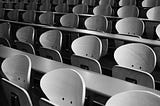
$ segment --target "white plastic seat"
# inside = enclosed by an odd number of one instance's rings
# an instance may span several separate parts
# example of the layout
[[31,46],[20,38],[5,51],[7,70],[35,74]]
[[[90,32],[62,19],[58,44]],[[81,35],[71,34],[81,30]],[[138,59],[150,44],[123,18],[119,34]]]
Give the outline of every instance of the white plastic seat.
[[153,77],[150,73],[143,71],[135,69],[133,69],[125,67],[119,65],[115,65],[112,69],[112,77],[113,77],[127,81],[133,83],[147,87],[154,89],[155,89],[155,81]]
[[79,2],[79,0],[68,0],[65,2],[69,5],[77,5]]
[[108,6],[106,5],[114,6],[115,0],[99,0],[99,5],[105,5]]
[[35,2],[32,2],[28,3],[26,7],[28,11],[29,10],[37,10],[37,3]]
[[42,90],[46,96],[53,104],[59,106],[72,106],[70,105],[77,106],[82,106],[84,105],[85,97],[85,92],[86,88],[85,87],[85,83],[82,77],[79,73],[72,69],[64,68],[58,68],[60,69],[53,70],[47,73],[42,77],[40,82],[40,86]]
[[95,6],[96,4],[95,5],[96,0],[82,0],[82,4],[85,4],[91,6]]
[[85,57],[73,54],[71,57],[71,64],[78,67],[88,70],[93,71],[91,72],[96,72],[102,74],[102,71],[100,63],[99,64],[98,60],[94,59],[95,58]]
[[40,44],[43,45],[41,46],[45,48],[54,49],[60,51],[61,50],[62,42],[62,32],[58,30],[50,30],[48,31],[47,31],[41,34],[40,39],[39,37]]
[[4,74],[7,79],[13,83],[14,83],[23,88],[27,90],[28,90],[28,89],[30,85],[31,68],[31,62],[30,58],[26,55],[22,55],[18,54],[20,55],[15,55],[11,57],[6,58],[2,63],[1,67]]
[[155,53],[152,49],[152,48],[144,44],[138,43],[131,43],[129,44],[123,45],[117,48],[114,53],[114,58],[118,65],[123,66],[129,68],[131,68],[139,70],[145,71],[149,73],[151,73],[154,69],[156,65],[156,57]]
[[1,82],[5,96],[7,100],[9,106],[33,106],[31,99],[27,91],[23,88],[15,84],[10,81],[9,81],[6,79],[2,78],[1,81]]
[[14,21],[18,21],[19,17],[19,11],[16,9],[9,11],[7,15],[9,19]]
[[143,0],[142,3],[142,7],[155,7],[158,0]]
[[139,15],[139,10],[136,6],[132,5],[127,5],[129,6],[124,6],[119,8],[117,11],[117,13],[118,17],[122,18],[129,17],[138,17]]
[[52,25],[54,24],[55,14],[54,16],[53,12],[46,12],[44,13],[39,16],[39,20],[41,24]]
[[160,102],[160,96],[149,91],[137,90],[131,90],[129,91],[124,92],[120,93],[119,93],[113,96],[106,102],[105,106],[159,106]]
[[25,42],[32,44],[34,44],[34,41],[35,31],[34,27],[30,26],[25,26],[20,28],[19,28],[16,33],[16,38],[17,36],[18,41]]
[[119,6],[134,5],[136,5],[136,0],[120,0],[119,2]]
[[88,12],[88,5],[82,4],[77,4],[79,5],[75,5],[72,10],[73,13],[78,14],[87,14]]
[[153,7],[148,10],[146,14],[147,18],[151,20],[160,20],[160,14],[159,16],[160,12],[160,6],[155,6],[157,7]]
[[109,5],[99,5],[93,8],[93,14],[96,15],[110,16],[112,15],[112,7]]
[[75,54],[80,56],[93,58],[97,60],[100,58],[102,51],[102,45],[101,41],[98,37],[94,36],[86,35],[87,36],[80,37],[76,39],[73,41],[71,46],[72,50],[74,53]]
[[[103,17],[105,16],[99,15],[95,15],[93,16],[92,16],[86,19],[85,22],[85,27],[89,30],[91,30],[103,32],[107,32],[108,26],[108,22],[107,18]],[[105,56],[107,54],[108,50],[108,39],[101,39],[102,43],[102,52],[101,56]]]
[[69,11],[69,5],[65,3],[61,4],[59,4],[55,7],[55,11],[58,12],[68,13]]
[[33,23],[35,22],[35,14],[36,16],[35,11],[31,10],[28,10],[24,12],[22,16],[24,22]]

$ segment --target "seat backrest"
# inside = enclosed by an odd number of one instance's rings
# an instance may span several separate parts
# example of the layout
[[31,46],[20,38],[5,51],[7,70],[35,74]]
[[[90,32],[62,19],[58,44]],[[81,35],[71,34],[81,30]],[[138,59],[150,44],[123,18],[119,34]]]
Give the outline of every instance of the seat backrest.
[[129,44],[123,45],[117,48],[114,53],[114,58],[118,65],[126,67],[135,69],[145,71],[149,73],[150,73],[154,70],[156,63],[156,57],[155,53],[152,49],[152,48],[144,44],[138,43],[131,43]]
[[117,31],[119,32],[117,33],[131,35],[142,36],[142,35],[144,31],[145,26],[143,21],[139,19],[136,17],[128,17],[121,19],[118,21],[117,20],[116,26],[115,26]]
[[46,58],[54,60],[59,62],[63,62],[62,57],[59,51],[54,49],[45,48],[41,47],[40,49],[39,47],[39,55]]
[[32,2],[28,3],[26,7],[28,11],[29,10],[37,10],[37,3],[35,2]]
[[18,54],[20,55],[15,55],[11,57],[6,58],[2,63],[1,67],[4,74],[7,79],[21,87],[27,90],[28,90],[30,83],[31,67],[31,61],[29,57],[25,55],[22,55]]
[[159,0],[143,0],[142,3],[142,7],[155,7],[156,6],[156,2]]
[[160,102],[160,96],[149,91],[139,90],[131,90],[129,91],[124,92],[120,93],[119,93],[113,96],[106,102],[105,106],[159,106]]
[[31,10],[28,10],[24,12],[22,16],[22,17],[24,21],[25,22],[34,23],[35,21],[35,15],[36,17],[35,11]]
[[26,4],[22,1],[15,4],[15,9],[24,9],[25,5]]
[[111,16],[112,14],[112,7],[109,5],[99,5],[95,7],[94,6],[93,13],[95,15],[100,15],[107,16]]
[[96,0],[82,0],[82,4],[85,4],[91,6],[95,6],[96,4]]
[[[52,102],[44,98],[40,98],[39,103],[40,106],[55,106]],[[56,106],[57,106],[57,105],[56,104]]]
[[151,20],[160,20],[160,14],[159,16],[160,10],[160,6],[155,6],[157,7],[153,7],[148,10],[146,14],[147,18]]
[[40,86],[42,90],[48,99],[55,104],[61,106],[83,106],[85,98],[85,83],[82,77],[76,70],[65,68],[58,68],[60,69],[53,70],[47,73],[42,77],[40,82]]
[[87,14],[88,12],[88,5],[82,4],[77,4],[79,5],[75,5],[72,10],[73,13],[78,14]]
[[43,46],[41,47],[53,49],[60,51],[61,50],[62,42],[62,32],[58,30],[50,30],[48,31],[47,31],[41,34],[40,39],[39,37],[40,44]]
[[119,2],[119,6],[134,5],[136,5],[136,0],[120,0]]
[[127,5],[129,6],[124,6],[119,8],[117,11],[117,13],[118,17],[122,18],[129,17],[138,17],[139,15],[139,11],[138,7],[137,7],[133,5]]
[[105,6],[109,5],[114,6],[115,0],[99,0],[99,5],[107,5]]
[[58,12],[68,13],[69,11],[69,5],[65,3],[61,4],[59,4],[55,7],[55,11]]
[[88,70],[102,74],[102,71],[100,63],[99,64],[98,60],[94,59],[95,58],[85,57],[73,54],[71,57],[71,64],[78,67]]
[[66,1],[68,5],[77,5],[79,2],[79,0],[68,0]]
[[62,26],[69,27],[78,27],[79,21],[79,16],[77,14],[71,13],[69,13],[64,15],[60,18],[60,22]]
[[18,40],[22,42],[26,42],[32,44],[34,44],[34,41],[35,31],[34,27],[30,26],[25,26],[20,28],[19,28],[16,33],[16,36]]
[[102,44],[101,40],[97,37],[95,36],[85,35],[87,36],[83,36],[78,38],[73,41],[71,46],[72,50],[74,53],[75,54],[81,56],[93,58],[98,60],[100,58],[102,51]]
[[154,89],[155,89],[155,81],[153,77],[150,73],[139,70],[129,68],[118,65],[115,65],[112,69],[112,77],[118,78],[126,81],[140,85]]
[[49,3],[43,3],[45,4],[41,4],[40,9],[40,11],[51,11],[51,4]]
[[54,16],[53,12],[46,12],[44,13],[39,16],[39,20],[41,24],[52,25],[54,24],[55,14]]
[[33,46],[34,45],[30,45],[32,44],[25,42],[18,41],[14,42],[14,47],[17,49],[28,53],[35,54],[35,50]]
[[19,86],[4,78],[3,79],[2,77],[1,82],[5,96],[9,104],[9,106],[33,106],[32,103],[31,99],[27,91],[23,88]]
[[1,23],[0,26],[0,37],[7,38],[9,41],[10,39],[10,34],[11,24],[7,22],[3,22],[5,23]]
[[19,11],[16,9],[9,11],[7,15],[9,19],[9,20],[18,21],[19,17]]
[[63,1],[65,0],[52,0],[52,4],[56,5],[59,4],[63,4]]

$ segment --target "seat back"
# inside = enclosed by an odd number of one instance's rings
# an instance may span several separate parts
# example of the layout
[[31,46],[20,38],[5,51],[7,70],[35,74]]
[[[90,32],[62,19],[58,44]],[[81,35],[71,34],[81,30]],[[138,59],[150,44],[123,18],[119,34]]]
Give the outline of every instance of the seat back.
[[52,4],[56,5],[59,4],[63,4],[63,0],[52,0]]
[[27,7],[26,5],[27,10],[37,10],[37,3],[35,2],[31,2],[29,3],[28,3]]
[[18,41],[14,42],[14,47],[19,50],[32,54],[35,54],[35,52],[34,48],[31,44],[26,42],[25,42]]
[[11,57],[6,58],[2,63],[1,67],[4,74],[7,79],[21,87],[27,90],[29,87],[30,83],[31,67],[31,61],[29,57],[25,55],[22,55],[18,54],[20,55],[15,55]]
[[121,19],[118,21],[117,20],[116,26],[116,30],[119,32],[117,33],[130,35],[142,36],[142,35],[144,31],[145,26],[143,21],[135,17],[128,17]]
[[156,2],[159,0],[143,0],[142,3],[142,7],[155,7],[156,6]]
[[73,41],[71,46],[72,50],[74,53],[75,54],[80,56],[93,58],[98,60],[100,58],[102,51],[102,44],[101,40],[97,37],[95,36],[91,36],[87,35],[87,36],[80,37],[78,38]]
[[102,74],[102,71],[100,63],[99,64],[98,60],[88,57],[84,57],[73,54],[71,57],[71,64],[78,67],[88,70]]
[[32,44],[34,44],[34,41],[35,31],[34,27],[30,26],[25,26],[20,28],[19,28],[16,33],[16,36],[18,40],[22,42],[26,42]]
[[39,106],[55,106],[52,102],[44,98],[40,98],[39,102]]
[[85,4],[91,6],[95,6],[96,4],[96,0],[82,0],[82,4]]
[[62,35],[61,31],[57,30],[51,30],[47,31],[41,34],[40,39],[39,37],[40,44],[43,46],[41,47],[53,49],[60,51],[61,50],[62,42]]
[[[119,93],[113,96],[106,102],[105,106],[159,106],[160,102],[160,96],[149,91],[137,90],[131,90],[129,91],[124,92],[120,93]],[[144,101],[146,102],[141,102]]]
[[135,69],[145,71],[149,73],[150,73],[154,70],[156,63],[156,56],[154,51],[148,46],[144,44],[136,43],[132,43],[124,45],[123,45],[117,48],[114,53],[114,58],[118,65],[126,67]]
[[9,11],[7,15],[8,15],[9,20],[18,21],[19,17],[19,11],[16,9]]
[[88,12],[88,5],[82,4],[77,4],[79,5],[75,5],[72,10],[73,13],[78,14],[87,14]]
[[11,24],[7,22],[3,23],[1,23],[0,26],[0,37],[6,38],[6,39],[10,40],[10,34]]
[[136,0],[120,0],[119,2],[119,6],[134,5],[136,5]]
[[99,0],[99,5],[107,5],[105,6],[109,5],[114,6],[115,0]]
[[40,49],[39,47],[39,55],[46,58],[54,60],[59,62],[63,62],[62,57],[59,51],[54,49],[45,48],[41,47]]
[[64,15],[60,18],[60,22],[62,26],[69,27],[78,27],[79,21],[79,16],[77,14],[71,13],[69,13]]
[[65,3],[61,4],[59,4],[55,7],[55,11],[58,12],[68,13],[69,11],[69,5]]
[[112,77],[118,78],[126,81],[140,85],[154,89],[155,89],[155,82],[153,77],[150,73],[139,70],[129,68],[117,65],[115,65],[112,69]]
[[42,90],[49,100],[54,104],[62,106],[83,106],[85,98],[85,83],[82,77],[79,73],[72,69],[64,68],[60,68],[55,70],[54,70],[47,73],[42,77],[40,82],[40,86]]
[[25,22],[34,23],[35,22],[35,18],[36,16],[35,11],[31,10],[27,10],[27,11],[23,13],[22,17],[24,21]]
[[93,13],[95,15],[100,15],[107,16],[111,16],[112,14],[112,7],[109,5],[99,5],[95,7],[94,6]]
[[9,103],[9,106],[33,106],[31,99],[27,91],[23,88],[15,84],[10,81],[9,81],[6,79],[2,78],[1,82],[2,84],[3,90],[8,103]]
[[41,24],[52,25],[54,24],[55,15],[51,12],[47,12],[42,14],[39,16],[39,21]]
[[51,4],[49,3],[43,3],[45,4],[41,4],[40,9],[40,11],[51,11]]
[[77,5],[79,2],[79,0],[66,0],[67,4],[70,5]]
[[155,6],[157,7],[153,7],[148,10],[146,14],[147,18],[151,20],[160,20],[160,14],[159,16],[160,10],[160,6]]
[[136,6],[132,5],[133,6],[127,5],[129,6],[124,6],[118,9],[117,13],[118,17],[122,18],[129,17],[138,17],[139,13],[139,10]]

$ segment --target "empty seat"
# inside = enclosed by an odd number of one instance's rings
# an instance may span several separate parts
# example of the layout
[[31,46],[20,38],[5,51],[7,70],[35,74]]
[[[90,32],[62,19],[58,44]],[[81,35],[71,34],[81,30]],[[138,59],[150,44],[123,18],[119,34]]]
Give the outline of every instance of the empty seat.
[[21,2],[16,3],[15,8],[16,9],[25,9],[25,4],[22,0]]
[[7,22],[3,22],[5,23],[1,23],[0,26],[0,37],[7,38],[5,39],[11,40],[10,33],[11,28],[11,24]]
[[78,14],[87,14],[88,12],[88,5],[82,4],[77,4],[79,5],[75,5],[72,10],[73,13]]
[[82,106],[84,105],[85,97],[85,92],[86,88],[85,87],[85,83],[82,77],[79,73],[72,69],[64,68],[60,68],[51,71],[47,73],[42,77],[40,82],[40,86],[42,90],[46,96],[53,104],[59,106],[57,105],[64,106],[70,105],[77,106]]
[[139,15],[139,11],[138,7],[137,7],[133,5],[132,6],[128,5],[130,6],[126,6],[120,7],[117,11],[117,13],[118,17],[122,18],[129,17],[138,17]]
[[2,78],[1,82],[3,89],[4,94],[6,99],[7,99],[8,104],[5,105],[14,106],[33,106],[31,99],[27,91],[23,88],[15,84],[10,81],[9,81],[6,79]]
[[51,4],[49,3],[44,3],[43,5],[42,3],[39,10],[42,11],[51,11]]
[[46,12],[42,14],[39,16],[39,21],[41,24],[52,25],[54,24],[55,15],[51,12]]
[[19,28],[16,33],[16,38],[17,36],[18,41],[25,42],[32,44],[34,44],[34,41],[35,31],[34,27],[30,26],[25,26],[20,28]]
[[16,9],[9,11],[7,15],[9,19],[9,20],[18,21],[19,19],[19,11]]
[[109,5],[114,6],[115,0],[99,0],[99,5],[107,5],[105,6]]
[[96,0],[82,0],[82,4],[85,4],[91,6],[96,6]]
[[56,5],[59,4],[63,4],[63,0],[52,0],[52,4]]
[[119,65],[115,65],[112,69],[112,77],[118,78],[126,81],[140,85],[154,89],[155,89],[155,81],[153,77],[150,73],[143,71],[131,68],[124,67]]
[[35,11],[31,10],[28,10],[24,12],[22,16],[24,22],[34,23],[35,22],[35,18],[36,16]]
[[143,0],[142,3],[142,7],[155,7],[158,0]]
[[120,93],[119,93],[113,96],[106,102],[105,106],[159,106],[160,102],[160,96],[149,91],[137,90],[131,90],[129,91],[124,92]]
[[136,5],[136,0],[120,0],[119,2],[119,6],[134,5]]
[[155,6],[157,7],[153,7],[148,10],[146,14],[147,18],[151,20],[160,20],[160,14],[159,16],[160,10],[160,6]]
[[26,7],[27,10],[37,10],[37,3],[35,2],[32,2],[28,3],[28,5]]
[[93,13],[95,15],[100,15],[107,16],[111,16],[112,14],[112,9],[110,5],[99,5],[95,7],[94,6]]
[[68,0],[66,1],[68,5],[77,5],[79,2],[79,0]]
[[4,74],[7,79],[13,83],[16,84],[21,87],[27,90],[29,89],[30,84],[31,68],[31,62],[30,58],[26,55],[22,55],[18,54],[20,55],[15,55],[7,58],[3,61],[1,67]]
[[123,66],[129,68],[131,68],[139,70],[145,71],[149,73],[151,73],[154,69],[156,65],[156,57],[155,53],[152,48],[144,44],[138,43],[132,43],[124,45],[123,45],[117,48],[114,53],[114,58],[118,65]]
[[55,7],[55,11],[58,12],[68,13],[69,11],[69,5],[65,3],[61,4],[59,4]]

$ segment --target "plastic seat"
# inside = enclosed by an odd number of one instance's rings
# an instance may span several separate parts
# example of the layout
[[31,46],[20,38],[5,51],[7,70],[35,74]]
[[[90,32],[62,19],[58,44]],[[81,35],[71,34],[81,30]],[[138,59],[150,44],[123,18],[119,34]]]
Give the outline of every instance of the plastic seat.
[[31,99],[27,91],[23,88],[15,84],[10,81],[9,81],[6,79],[2,78],[1,82],[3,89],[3,91],[7,100],[9,106],[33,106]]
[[65,106],[71,106],[69,105],[78,106],[82,106],[84,105],[85,97],[85,89],[86,91],[85,83],[82,77],[79,73],[72,69],[64,68],[58,68],[60,69],[53,70],[47,73],[42,77],[40,82],[40,86],[42,90],[46,96],[54,105]]
[[54,49],[45,48],[41,47],[40,49],[39,47],[39,55],[46,58],[60,62],[63,62],[62,57],[59,51]]
[[105,105],[106,106],[159,106],[160,102],[160,96],[149,91],[137,90],[129,90],[131,91],[127,91],[125,92],[119,93],[113,96],[109,99]]
[[1,23],[0,26],[0,37],[6,38],[6,39],[10,40],[10,36],[11,24],[7,22],[3,22],[5,23]]
[[[95,15],[93,16],[92,16],[86,19],[85,22],[85,27],[89,30],[91,30],[103,32],[107,32],[108,26],[108,22],[107,18],[103,17],[105,16],[99,15]],[[108,48],[108,39],[101,39],[102,43],[102,56],[105,56],[107,54]]]
[[108,6],[106,5],[114,6],[115,0],[99,0],[99,5],[105,5]]
[[97,60],[99,60],[100,57],[102,52],[102,45],[101,41],[98,37],[89,35],[85,35],[87,36],[80,37],[76,39],[73,41],[71,46],[72,50],[74,53],[74,54],[84,57],[88,57],[93,58]]
[[150,73],[143,71],[129,68],[117,65],[115,65],[112,69],[112,77],[118,78],[126,81],[140,85],[154,89],[155,89],[155,81],[153,77]]
[[82,4],[77,4],[79,5],[75,5],[72,10],[73,13],[78,14],[87,14],[88,12],[88,5]]
[[98,60],[94,59],[95,58],[85,57],[73,54],[71,57],[71,64],[78,67],[88,70],[93,71],[91,72],[96,72],[102,74],[102,71],[100,63],[99,64]]
[[94,6],[93,13],[95,15],[100,15],[107,16],[111,16],[112,14],[112,9],[110,5],[99,5],[95,7]]
[[114,53],[114,58],[118,65],[123,66],[129,68],[131,68],[139,70],[145,71],[149,73],[151,73],[154,69],[156,65],[156,57],[155,53],[152,49],[152,48],[144,44],[138,43],[131,43],[129,44],[123,45],[117,48]]
[[45,3],[40,6],[40,11],[51,11],[51,4],[49,3]]
[[155,7],[157,2],[157,0],[143,0],[142,3],[142,7]]
[[2,63],[1,67],[4,74],[7,79],[13,83],[16,84],[21,87],[27,90],[29,89],[30,84],[31,68],[31,61],[29,57],[25,55],[22,55],[18,54],[20,55],[16,55],[9,57],[7,57]]
[[34,44],[34,41],[35,31],[34,27],[30,26],[25,26],[20,28],[19,28],[16,33],[16,38],[17,36],[18,41],[25,42],[32,44]]
[[26,5],[27,10],[37,10],[37,3],[35,2],[31,2],[29,3],[28,3],[27,7]]
[[55,11],[58,12],[68,13],[69,11],[69,5],[65,3],[61,4],[59,4],[55,7]]
[[22,51],[32,54],[35,54],[35,52],[34,48],[30,43],[17,41],[15,42],[14,43],[14,48],[15,48]]
[[77,5],[79,2],[79,0],[68,0],[66,1],[68,5]]
[[63,0],[52,0],[52,4],[56,5],[59,4],[63,4]]
[[157,7],[153,7],[148,10],[146,14],[147,18],[151,20],[160,20],[160,14],[159,16],[160,10],[160,6],[155,6]]
[[82,4],[85,4],[91,6],[95,6],[96,4],[96,0],[82,0]]
[[53,49],[60,51],[61,50],[62,42],[62,35],[61,31],[57,30],[51,30],[47,31],[42,34],[41,35],[39,39],[40,43],[42,46],[42,47],[46,48]]
[[21,1],[21,2],[16,3],[15,8],[16,9],[25,9],[25,3]]
[[55,15],[51,12],[46,12],[44,13],[39,16],[39,20],[41,24],[52,25],[54,24]]
[[36,14],[35,13],[33,10],[27,10],[27,11],[23,13],[22,17],[24,22],[33,23],[35,22],[35,18]]
[[139,10],[136,6],[132,5],[133,6],[124,6],[118,9],[117,12],[118,17],[122,18],[131,17],[138,17],[139,15]]
[[136,0],[120,0],[119,2],[119,6],[134,5],[136,5]]
[[39,106],[55,106],[52,102],[44,98],[41,98],[39,101]]
[[117,20],[116,26],[116,30],[117,30],[119,34],[124,34],[136,36],[142,36],[142,35],[144,31],[145,26],[143,21],[135,17],[128,17],[121,19],[118,21]]
[[9,20],[18,21],[19,17],[19,11],[16,9],[9,11],[7,15],[8,15]]

